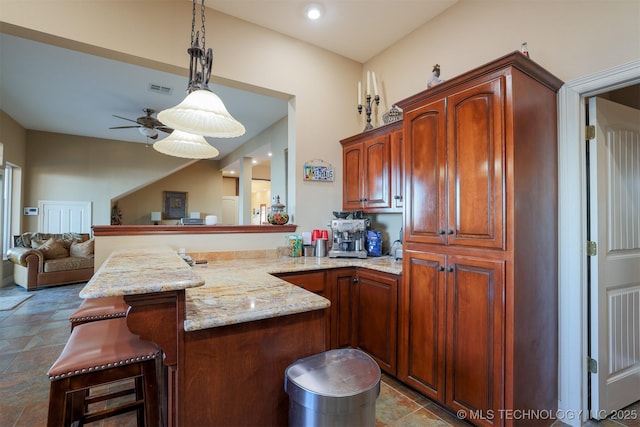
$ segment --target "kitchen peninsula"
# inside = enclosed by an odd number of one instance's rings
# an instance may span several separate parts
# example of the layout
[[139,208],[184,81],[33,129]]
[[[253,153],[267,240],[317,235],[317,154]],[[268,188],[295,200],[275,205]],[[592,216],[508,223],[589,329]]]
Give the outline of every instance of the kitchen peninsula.
[[274,251],[257,258],[255,252],[216,252],[192,254],[196,259],[207,259],[207,265],[190,267],[171,248],[120,250],[112,253],[79,295],[85,299],[122,294],[131,307],[127,319],[129,328],[143,338],[157,343],[165,353],[164,363],[169,367],[169,426],[232,425],[287,425],[288,399],[283,389],[284,373],[287,366],[300,358],[327,350],[326,319],[329,300],[284,281],[271,274],[349,267],[355,264],[383,272],[399,274],[401,264],[389,259],[353,260],[278,257]]

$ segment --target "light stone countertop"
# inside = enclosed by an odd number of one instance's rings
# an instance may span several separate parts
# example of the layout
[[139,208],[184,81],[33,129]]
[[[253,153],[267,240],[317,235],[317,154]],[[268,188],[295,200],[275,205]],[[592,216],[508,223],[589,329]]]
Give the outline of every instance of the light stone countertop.
[[358,266],[393,274],[401,274],[401,262],[390,257],[370,258],[365,259],[297,257],[270,257],[209,261],[206,266],[194,265],[193,270],[205,279],[205,286],[186,290],[186,304],[187,310],[184,331],[190,331],[258,320],[330,307],[330,302],[326,299],[276,277],[271,273],[286,273]]
[[275,277],[271,273],[285,273],[346,267],[362,267],[392,274],[401,274],[402,263],[390,257],[360,259],[350,258],[282,257],[269,252],[255,255],[249,252],[238,252],[231,256],[216,257],[214,253],[198,254],[195,259],[208,259],[208,264],[190,267],[170,248],[114,251],[79,294],[83,298],[95,298],[116,295],[140,294],[185,289],[186,297],[186,316],[184,324],[185,331],[192,331],[323,309],[330,306],[329,300]]
[[120,295],[128,295],[150,293],[185,289],[204,285],[204,280],[169,247],[159,247],[134,250],[116,250],[105,261],[78,295],[82,298],[96,298]]

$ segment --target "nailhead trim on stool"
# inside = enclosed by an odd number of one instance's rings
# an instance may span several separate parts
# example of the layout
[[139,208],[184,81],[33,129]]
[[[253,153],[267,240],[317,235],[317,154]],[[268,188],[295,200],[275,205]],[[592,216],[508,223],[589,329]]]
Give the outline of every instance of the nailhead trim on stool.
[[113,296],[111,297],[84,299],[81,304],[75,312],[69,316],[72,330],[77,325],[93,321],[126,316],[129,306],[124,300],[122,296]]
[[[139,426],[156,427],[159,423],[158,386],[156,374],[156,361],[159,351],[155,344],[141,340],[128,330],[125,317],[95,321],[78,325],[74,328],[62,352],[47,373],[51,381],[49,401],[48,427],[68,426],[78,421],[80,425],[131,411],[137,411]],[[135,387],[126,391],[107,392],[103,395],[89,395],[88,390],[93,387],[133,378]],[[118,407],[89,412],[88,407],[90,403],[133,393],[136,399]]]

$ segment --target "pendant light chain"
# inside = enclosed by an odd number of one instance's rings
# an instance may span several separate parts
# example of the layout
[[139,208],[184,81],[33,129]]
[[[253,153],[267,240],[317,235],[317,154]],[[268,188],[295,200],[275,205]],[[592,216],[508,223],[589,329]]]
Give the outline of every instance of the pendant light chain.
[[211,91],[208,86],[212,69],[213,57],[213,50],[205,46],[205,9],[204,0],[201,0],[200,10],[201,16],[201,29],[196,30],[197,0],[193,0],[192,12],[191,43],[187,51],[190,57],[189,68],[189,79],[187,89],[188,94],[182,102],[174,107],[158,112],[158,119],[166,126],[174,129],[170,136],[154,144],[154,149],[168,155],[187,158],[211,158],[216,156],[220,153],[204,139],[205,136],[219,138],[231,138],[243,135],[246,131],[243,125],[233,118],[226,109],[221,99]]
[[193,0],[192,17],[191,36],[191,45],[193,45],[196,38],[195,30],[196,12],[196,6],[197,0]]
[[201,42],[202,40],[201,46],[204,52],[205,50],[206,52],[205,39],[205,11],[204,0],[202,0],[201,3],[201,22],[202,20],[201,29],[201,35],[202,33]]

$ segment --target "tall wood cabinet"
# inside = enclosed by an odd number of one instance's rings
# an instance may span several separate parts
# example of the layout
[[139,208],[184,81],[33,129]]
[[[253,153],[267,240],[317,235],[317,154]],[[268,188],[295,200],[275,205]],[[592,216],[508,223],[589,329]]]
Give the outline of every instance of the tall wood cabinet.
[[399,300],[398,376],[403,381],[453,410],[464,410],[468,420],[479,425],[510,425],[533,421],[517,419],[510,410],[555,410],[557,403],[557,139],[556,131],[557,92],[562,82],[519,52],[515,52],[397,103],[403,110],[405,197],[403,280]]
[[401,212],[403,195],[402,190],[403,183],[401,158],[402,130],[402,122],[394,122],[340,141],[343,147],[343,210],[363,210],[367,212]]

